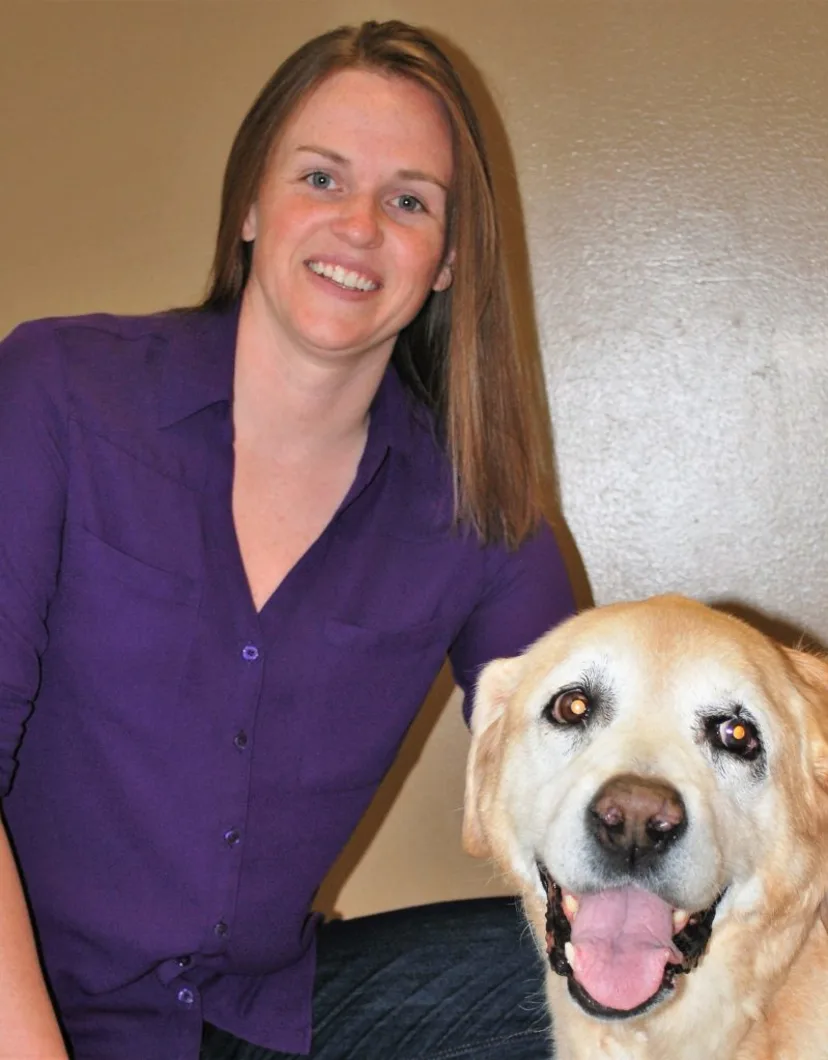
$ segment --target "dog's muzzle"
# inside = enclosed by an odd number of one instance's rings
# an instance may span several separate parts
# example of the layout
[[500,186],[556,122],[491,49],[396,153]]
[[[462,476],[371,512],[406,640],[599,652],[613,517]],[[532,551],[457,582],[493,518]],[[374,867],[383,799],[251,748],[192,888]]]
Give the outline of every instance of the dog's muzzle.
[[546,948],[551,968],[567,980],[570,996],[590,1015],[604,1019],[626,1019],[642,1014],[672,994],[676,976],[693,971],[706,951],[721,894],[707,909],[689,914],[673,910],[654,894],[631,886],[578,897],[564,893],[540,862],[537,867],[547,897]]

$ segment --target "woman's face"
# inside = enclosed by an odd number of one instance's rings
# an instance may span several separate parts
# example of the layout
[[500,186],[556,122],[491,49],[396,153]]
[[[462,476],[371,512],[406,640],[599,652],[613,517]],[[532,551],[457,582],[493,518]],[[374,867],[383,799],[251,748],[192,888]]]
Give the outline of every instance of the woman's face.
[[451,283],[451,270],[445,259],[446,204],[453,168],[451,133],[438,101],[428,90],[409,80],[355,68],[333,74],[316,88],[288,122],[274,149],[255,203],[244,222],[243,239],[255,241],[245,300],[289,348],[326,359],[369,354],[388,358],[399,331],[415,317],[431,290],[442,290]]

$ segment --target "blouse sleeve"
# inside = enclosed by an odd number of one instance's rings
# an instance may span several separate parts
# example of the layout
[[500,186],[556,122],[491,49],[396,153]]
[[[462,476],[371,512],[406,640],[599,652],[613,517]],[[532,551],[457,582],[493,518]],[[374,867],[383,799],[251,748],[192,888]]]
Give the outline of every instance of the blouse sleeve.
[[39,685],[41,657],[47,645],[46,615],[57,580],[66,494],[66,417],[61,365],[53,326],[44,322],[20,326],[0,343],[0,798],[8,792],[23,727]]
[[464,693],[464,716],[469,720],[474,706],[474,689],[479,671],[492,659],[517,655],[549,629],[574,613],[575,605],[571,584],[558,545],[550,528],[545,522],[537,533],[513,552],[495,548],[490,559],[491,573],[481,598],[453,643],[449,655],[455,679]]

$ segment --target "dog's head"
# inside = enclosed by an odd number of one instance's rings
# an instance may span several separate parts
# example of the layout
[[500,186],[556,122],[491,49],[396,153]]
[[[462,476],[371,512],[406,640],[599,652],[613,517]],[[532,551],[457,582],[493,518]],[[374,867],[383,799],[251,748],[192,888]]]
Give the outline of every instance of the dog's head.
[[570,994],[584,1011],[603,1019],[625,1019],[649,1010],[673,997],[676,976],[693,970],[723,923],[738,922],[753,933],[796,919],[800,941],[817,914],[828,884],[828,666],[820,659],[781,647],[741,621],[680,597],[665,597],[585,611],[545,636],[518,658],[494,661],[483,670],[478,685],[467,777],[464,842],[469,853],[493,856],[523,895],[529,918],[554,970],[568,979]]

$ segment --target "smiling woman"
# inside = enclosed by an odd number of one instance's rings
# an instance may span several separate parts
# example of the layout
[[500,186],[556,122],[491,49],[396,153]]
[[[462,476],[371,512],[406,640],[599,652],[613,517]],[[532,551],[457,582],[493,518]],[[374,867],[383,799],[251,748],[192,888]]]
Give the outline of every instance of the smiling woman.
[[252,244],[252,259],[240,323],[237,356],[243,355],[245,334],[267,327],[273,343],[272,355],[291,358],[298,373],[308,360],[330,364],[332,357],[349,361],[347,371],[364,362],[365,383],[374,391],[390,357],[397,334],[414,318],[431,290],[444,291],[452,281],[446,242],[446,199],[452,176],[452,148],[450,131],[433,94],[409,80],[355,68],[330,75],[292,116],[275,144],[257,196],[242,227],[242,238]]
[[[0,583],[0,774],[5,778],[4,803],[61,1027],[75,1059],[275,1060],[287,1051],[326,1060],[381,1060],[468,1054],[479,1060],[541,1060],[549,1055],[548,1026],[522,1004],[542,983],[537,953],[523,942],[513,902],[471,902],[319,926],[310,912],[315,892],[373,795],[447,654],[471,711],[477,672],[493,657],[516,654],[573,608],[567,575],[540,506],[548,451],[538,373],[515,346],[489,171],[473,109],[451,65],[429,36],[400,22],[338,29],[308,43],[278,69],[243,122],[229,155],[210,291],[200,306],[143,318],[90,317],[25,323],[0,346],[0,569],[15,573]],[[0,1057],[63,1056],[13,862],[0,850]]]
[[[385,372],[399,332],[415,317],[431,291],[446,291],[452,279],[446,240],[446,202],[453,169],[451,135],[439,104],[431,92],[409,80],[366,69],[349,69],[330,74],[300,105],[275,140],[255,198],[242,224],[242,240],[253,247],[237,331],[235,373],[236,475],[234,511],[241,550],[255,601],[262,604],[333,516],[355,476],[368,434],[367,410]],[[283,510],[287,498],[294,529],[285,534]],[[295,412],[319,426],[300,430]],[[309,478],[320,482],[320,490],[307,491]]]

